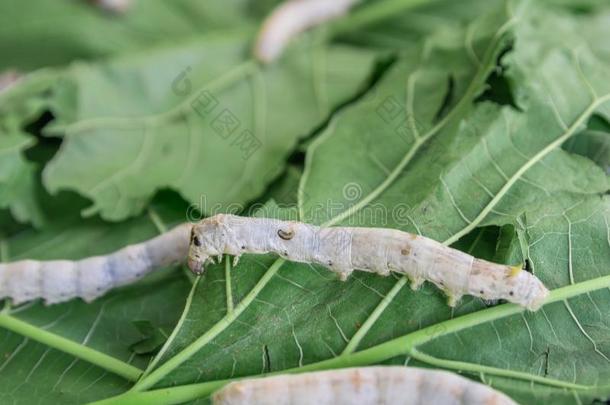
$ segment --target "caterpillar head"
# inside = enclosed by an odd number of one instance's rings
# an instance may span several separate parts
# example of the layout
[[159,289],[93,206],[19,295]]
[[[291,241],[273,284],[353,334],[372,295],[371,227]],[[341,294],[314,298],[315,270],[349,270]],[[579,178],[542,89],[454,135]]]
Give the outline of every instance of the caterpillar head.
[[188,258],[188,266],[192,272],[199,275],[204,273],[206,264],[213,261],[212,257],[224,254],[225,241],[223,225],[220,216],[208,218],[193,226],[191,231]]

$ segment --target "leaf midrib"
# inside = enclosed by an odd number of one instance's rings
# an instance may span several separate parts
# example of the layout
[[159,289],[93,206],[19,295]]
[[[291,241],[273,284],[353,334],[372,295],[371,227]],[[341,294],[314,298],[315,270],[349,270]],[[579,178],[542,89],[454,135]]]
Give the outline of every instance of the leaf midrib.
[[4,311],[0,315],[0,326],[10,331],[21,335],[50,347],[72,355],[77,358],[87,361],[97,366],[120,376],[130,381],[136,381],[142,373],[141,369],[106,354],[98,351],[87,346],[42,329],[36,326],[20,320]]
[[250,292],[234,308],[232,312],[228,312],[224,317],[196,340],[184,349],[161,365],[161,366],[136,383],[130,391],[141,391],[151,387],[172,371],[183,363],[222,332],[245,311],[280,268],[285,263],[285,259],[277,259],[270,267],[261,278]]

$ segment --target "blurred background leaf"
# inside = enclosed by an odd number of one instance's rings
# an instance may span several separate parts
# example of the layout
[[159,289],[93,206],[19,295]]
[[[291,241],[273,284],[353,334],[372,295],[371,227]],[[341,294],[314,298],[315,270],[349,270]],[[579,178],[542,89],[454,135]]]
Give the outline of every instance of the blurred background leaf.
[[76,59],[97,59],[123,53],[128,53],[161,45],[169,45],[182,41],[194,40],[201,35],[220,30],[232,29],[245,32],[253,32],[262,18],[278,1],[274,0],[253,1],[249,0],[178,0],[169,2],[160,0],[133,0],[126,13],[114,14],[95,6],[94,2],[71,0],[45,1],[41,0],[29,1],[7,0],[0,3],[0,53],[3,57],[0,62],[0,70],[10,68],[28,71],[41,67],[64,65]]

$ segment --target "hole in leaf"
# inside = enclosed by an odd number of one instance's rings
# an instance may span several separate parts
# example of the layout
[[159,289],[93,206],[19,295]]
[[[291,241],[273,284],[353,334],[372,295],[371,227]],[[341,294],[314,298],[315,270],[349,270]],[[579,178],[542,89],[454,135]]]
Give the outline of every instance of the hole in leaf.
[[502,63],[503,57],[513,49],[513,45],[511,44],[500,52],[496,61],[496,66],[487,78],[486,83],[486,89],[480,96],[475,99],[475,103],[480,102],[487,101],[506,106],[510,106],[516,110],[520,110],[515,101],[509,81],[506,76],[506,67]]

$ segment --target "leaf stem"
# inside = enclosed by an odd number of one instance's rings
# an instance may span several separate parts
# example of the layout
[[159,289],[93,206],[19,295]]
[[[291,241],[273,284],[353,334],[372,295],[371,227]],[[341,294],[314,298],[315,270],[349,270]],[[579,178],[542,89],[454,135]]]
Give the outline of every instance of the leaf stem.
[[408,354],[413,358],[422,362],[447,369],[453,369],[468,372],[481,373],[535,382],[546,385],[570,389],[583,390],[593,389],[597,387],[583,385],[545,377],[528,373],[488,366],[472,363],[459,361],[455,361],[437,358],[414,349]]
[[[512,304],[503,304],[436,324],[355,353],[343,354],[334,358],[303,366],[267,374],[266,376],[289,373],[298,373],[331,369],[363,366],[380,363],[397,356],[408,355],[431,364],[436,363],[442,367],[468,371],[486,372],[507,377],[526,380],[552,386],[582,390],[598,388],[551,379],[525,373],[469,363],[438,359],[419,352],[415,348],[442,336],[451,334],[489,322],[524,312],[525,308]],[[143,393],[130,392],[95,403],[104,405],[117,404],[175,404],[189,401],[209,395],[224,385],[241,378],[235,378],[161,389]],[[543,305],[548,305],[597,290],[610,287],[610,275],[608,275],[553,290]]]
[[198,398],[206,397],[233,380],[218,380],[216,381],[165,388],[142,392],[136,392],[130,391],[124,394],[117,396],[90,403],[89,405],[169,405],[186,403],[194,400]]
[[366,335],[372,327],[376,321],[390,304],[403,287],[407,284],[408,278],[404,276],[399,279],[399,280],[385,296],[381,302],[377,306],[364,323],[353,336],[348,343],[342,353],[344,355],[354,352],[357,348],[361,341]]
[[20,320],[6,313],[0,313],[0,326],[11,331],[56,349],[72,355],[125,378],[131,381],[136,381],[142,373],[142,370],[108,355],[81,344],[52,333],[40,328]]
[[[410,354],[413,349],[441,336],[457,332],[489,322],[524,312],[526,308],[513,304],[505,304],[486,309],[441,322],[367,349],[352,354],[348,356],[346,355],[304,366],[298,370],[309,371],[333,368],[377,363],[397,356]],[[610,287],[610,275],[608,275],[553,290],[543,305],[547,305],[597,290]]]
[[168,227],[167,226],[162,219],[155,209],[151,207],[149,207],[147,211],[148,216],[153,224],[154,224],[160,234],[166,233],[168,231]]
[[242,301],[236,306],[232,312],[228,313],[210,329],[187,347],[146,376],[133,386],[131,391],[140,391],[145,390],[151,387],[183,363],[188,360],[204,346],[213,340],[244,312],[285,262],[283,259],[279,259],[269,268],[254,287]]
[[159,352],[150,363],[142,375],[141,374],[140,380],[144,379],[156,366],[158,362],[162,359],[166,352],[173,342],[185,321],[191,306],[194,295],[197,288],[198,284],[202,277],[196,277],[193,283],[190,291],[185,303],[184,309],[181,316],[169,337]]

